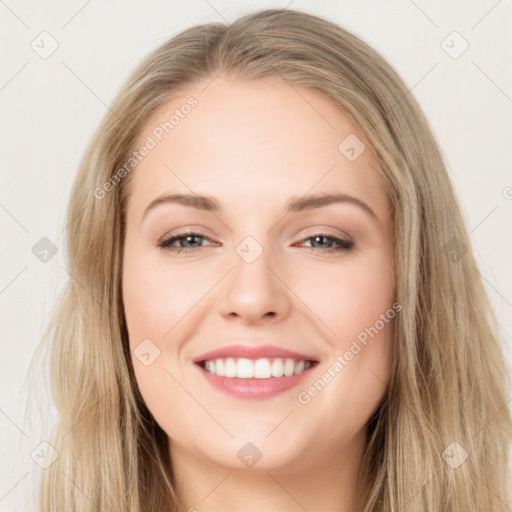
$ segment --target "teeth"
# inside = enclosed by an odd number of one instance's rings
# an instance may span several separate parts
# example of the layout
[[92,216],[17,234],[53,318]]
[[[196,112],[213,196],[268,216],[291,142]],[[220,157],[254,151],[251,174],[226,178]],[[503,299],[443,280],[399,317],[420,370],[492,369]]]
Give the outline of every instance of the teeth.
[[284,375],[286,376],[290,376],[294,374],[295,366],[295,364],[293,360],[289,359],[287,359],[284,365]]
[[238,359],[237,366],[237,376],[240,378],[250,378],[254,377],[254,371],[255,369],[253,364],[250,360],[240,358],[242,359]]
[[297,374],[298,374],[304,371],[305,367],[305,361],[301,361],[295,366],[294,373]]
[[311,367],[312,362],[302,360],[297,362],[289,358],[285,359],[279,358],[273,359],[263,358],[256,360],[252,360],[244,358],[227,358],[223,359],[208,360],[204,364],[204,369],[210,373],[227,377],[267,379],[273,377],[291,376],[295,374],[299,374]]
[[271,371],[271,367],[270,363],[268,359],[258,359],[254,364],[254,376],[257,378],[262,378],[264,379],[272,377]]
[[284,374],[284,370],[283,363],[281,359],[275,359],[272,364],[271,369],[271,373],[273,377],[282,377]]
[[220,375],[222,376],[231,377],[236,377],[237,375],[237,365],[234,359],[232,358],[228,358],[225,363],[224,370],[224,375]]

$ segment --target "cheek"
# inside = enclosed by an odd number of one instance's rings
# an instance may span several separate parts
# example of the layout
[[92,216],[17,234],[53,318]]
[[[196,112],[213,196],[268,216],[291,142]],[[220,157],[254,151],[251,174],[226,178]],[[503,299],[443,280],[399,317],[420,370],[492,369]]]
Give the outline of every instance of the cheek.
[[394,302],[395,290],[391,259],[376,251],[367,258],[340,267],[334,272],[330,269],[316,273],[313,287],[302,288],[303,299],[324,325],[325,337],[330,345],[330,355],[319,376],[322,381],[312,389],[303,389],[301,404],[314,403],[323,410],[331,410],[333,423],[342,409],[350,410],[362,421],[371,414],[380,400],[387,384],[391,370],[395,319],[400,306]]
[[[394,301],[395,290],[392,266],[392,260],[384,255],[382,251],[376,251],[364,259],[342,262],[337,266],[333,265],[317,269],[313,278],[301,283],[300,293],[309,307],[323,322],[327,328],[326,335],[336,349],[343,350],[351,340],[378,322],[378,330],[386,331],[381,321],[382,315],[389,311]],[[390,312],[394,317],[394,310]]]
[[126,256],[124,265],[123,286],[123,296],[125,316],[131,343],[146,337],[161,339],[187,312],[204,292],[201,279],[200,272],[184,272],[180,265],[174,266],[164,264],[132,253]]
[[[146,405],[161,426],[177,425],[172,410],[182,410],[191,404],[180,390],[173,377],[182,382],[182,376],[176,370],[176,346],[166,346],[166,335],[185,314],[186,301],[183,295],[184,291],[181,286],[179,272],[171,272],[140,256],[135,250],[126,252],[123,271],[123,299],[132,363],[139,390]],[[167,406],[172,397],[173,408]]]

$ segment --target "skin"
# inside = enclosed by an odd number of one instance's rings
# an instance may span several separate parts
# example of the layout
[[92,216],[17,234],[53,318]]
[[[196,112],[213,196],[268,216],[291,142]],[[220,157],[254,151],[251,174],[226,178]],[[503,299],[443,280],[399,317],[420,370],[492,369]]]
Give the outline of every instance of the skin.
[[[394,321],[389,321],[307,405],[298,402],[298,395],[318,380],[366,327],[372,326],[394,303],[395,281],[393,269],[391,208],[377,171],[378,164],[369,147],[354,161],[349,161],[337,148],[350,133],[364,139],[347,116],[328,99],[312,90],[273,79],[246,81],[231,77],[219,77],[205,89],[205,83],[190,85],[152,115],[139,137],[137,146],[192,95],[199,103],[138,165],[130,177],[123,270],[123,298],[136,379],[147,406],[170,439],[170,453],[179,493],[185,505],[203,512],[218,511],[350,511],[362,509],[355,490],[364,447],[367,422],[381,400],[390,375]],[[202,353],[238,342],[255,345],[272,344],[314,356],[320,362],[299,386],[268,399],[243,399],[222,394],[205,380],[191,360]],[[333,191],[345,193],[364,201],[375,213],[376,219],[359,206],[346,202],[284,215],[283,209],[288,198]],[[143,217],[145,208],[162,193],[193,193],[216,197],[223,209],[216,214],[177,204],[160,204]],[[264,251],[249,265],[235,249],[250,234]],[[176,240],[173,245],[182,248],[180,254],[158,246],[158,240],[177,231],[199,233],[203,238]],[[159,356],[147,367],[132,352],[146,338],[160,350]],[[253,443],[263,455],[251,469],[244,466],[236,454],[247,442]],[[314,239],[318,233],[355,242],[351,251],[326,252],[338,244],[331,239]],[[183,248],[196,248],[188,255]]]

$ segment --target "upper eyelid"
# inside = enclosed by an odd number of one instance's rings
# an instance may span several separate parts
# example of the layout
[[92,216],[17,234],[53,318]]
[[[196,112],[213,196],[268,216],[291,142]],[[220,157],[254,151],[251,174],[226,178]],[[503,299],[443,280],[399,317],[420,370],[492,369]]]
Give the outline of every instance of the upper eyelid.
[[158,244],[162,243],[168,240],[173,239],[185,238],[187,236],[191,236],[191,235],[200,237],[209,241],[214,242],[211,237],[197,230],[190,229],[185,231],[179,231],[175,233],[171,232],[164,235],[158,239]]

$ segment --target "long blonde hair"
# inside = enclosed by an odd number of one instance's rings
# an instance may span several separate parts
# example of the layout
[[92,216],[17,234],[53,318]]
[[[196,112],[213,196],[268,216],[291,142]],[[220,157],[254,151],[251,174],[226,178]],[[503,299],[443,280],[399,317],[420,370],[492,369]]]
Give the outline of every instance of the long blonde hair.
[[[206,84],[222,72],[245,79],[279,77],[291,85],[308,86],[332,100],[362,130],[376,155],[393,209],[397,298],[403,308],[396,320],[392,376],[383,399],[369,421],[367,447],[364,456],[369,491],[364,511],[453,512],[496,511],[511,503],[507,488],[509,451],[512,438],[512,420],[507,404],[508,377],[494,315],[480,279],[463,219],[436,142],[421,109],[398,75],[382,57],[356,36],[329,21],[300,11],[269,9],[245,15],[230,25],[211,23],[188,28],[156,49],[137,67],[118,94],[86,150],[75,181],[68,210],[67,247],[69,277],[47,335],[51,342],[51,385],[59,419],[49,441],[60,455],[43,474],[40,491],[41,512],[116,510],[130,512],[179,510],[181,506],[171,469],[167,436],[150,414],[139,393],[131,363],[121,290],[126,185],[130,176],[119,175],[148,116],[186,86],[200,80]],[[100,194],[93,192],[106,183],[112,184]]]

